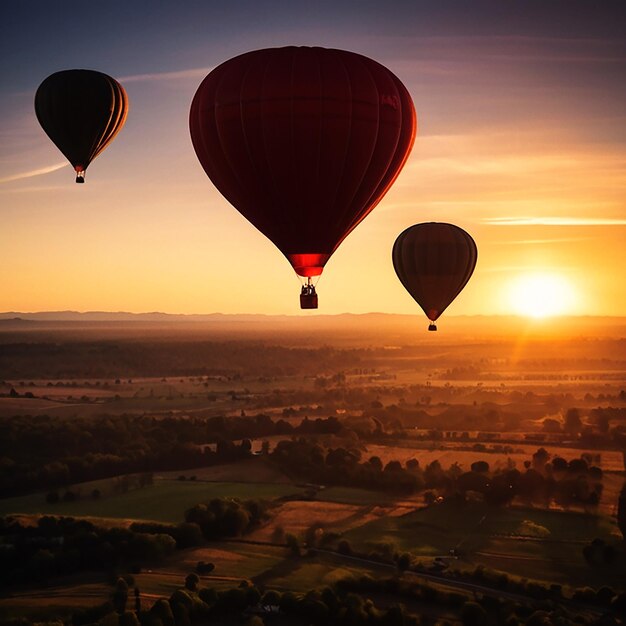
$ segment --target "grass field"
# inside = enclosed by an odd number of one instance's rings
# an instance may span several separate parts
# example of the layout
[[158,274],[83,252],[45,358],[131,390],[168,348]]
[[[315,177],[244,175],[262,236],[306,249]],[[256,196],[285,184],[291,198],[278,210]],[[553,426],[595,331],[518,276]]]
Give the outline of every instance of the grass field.
[[332,487],[319,491],[316,498],[321,501],[334,502],[349,504],[366,505],[379,505],[381,506],[394,504],[399,498],[393,495],[390,495],[382,491],[372,491],[363,489],[344,487]]
[[330,585],[341,579],[354,574],[361,575],[369,570],[362,567],[343,566],[339,567],[334,563],[330,562],[292,561],[284,563],[284,567],[275,569],[271,578],[267,576],[263,577],[264,583],[270,588],[279,590],[305,591]]
[[238,586],[243,580],[252,580],[278,566],[288,555],[286,549],[282,547],[250,544],[233,541],[212,542],[206,546],[184,550],[176,553],[165,562],[152,569],[146,569],[134,577],[142,592],[155,597],[169,595],[176,589],[182,586],[186,575],[194,571],[197,563],[201,561],[214,563],[215,567],[210,576],[201,576],[203,586],[222,588],[230,588]]
[[[453,547],[460,552],[462,559],[459,563],[466,568],[481,563],[519,576],[549,580],[575,586],[589,584],[623,585],[626,580],[626,572],[599,568],[595,570],[587,565],[582,554],[582,547],[596,537],[614,542],[619,533],[613,519],[605,516],[590,516],[578,513],[522,508],[491,508],[479,503],[470,503],[465,506],[451,502],[433,506],[399,517],[385,517],[347,531],[344,535],[356,550],[367,551],[386,542],[401,551],[405,550],[422,557],[447,556]],[[543,540],[525,539],[517,536],[525,519],[531,521],[547,529],[550,534]]]
[[272,499],[297,492],[297,488],[287,484],[269,483],[201,482],[161,480],[150,486],[97,500],[86,498],[73,502],[47,503],[43,493],[20,497],[0,500],[0,515],[26,513],[35,513],[57,515],[137,519],[176,523],[184,520],[184,512],[193,505],[218,497],[230,497],[244,499]]
[[328,528],[349,528],[352,523],[357,523],[361,517],[363,507],[352,505],[314,501],[291,501],[281,504],[273,513],[271,521],[250,535],[251,539],[262,541],[271,541],[274,536],[274,532],[279,528],[285,532],[303,536],[306,530],[315,523]]
[[424,555],[447,555],[450,549],[460,546],[466,551],[482,549],[493,535],[517,535],[523,520],[530,520],[548,529],[550,533],[549,538],[572,541],[586,541],[595,537],[610,538],[617,531],[614,521],[607,517],[552,511],[543,509],[513,508],[494,508],[478,503],[459,504],[454,502],[446,502],[415,511],[404,516],[385,518],[371,522],[347,533],[345,537],[355,542],[356,547],[365,547],[384,542],[391,542],[401,549]]
[[158,472],[157,477],[162,478],[175,479],[182,475],[188,477],[195,475],[199,481],[224,482],[269,483],[291,483],[292,481],[262,457],[255,457],[250,459],[241,460],[235,463],[231,463],[187,470],[163,472]]

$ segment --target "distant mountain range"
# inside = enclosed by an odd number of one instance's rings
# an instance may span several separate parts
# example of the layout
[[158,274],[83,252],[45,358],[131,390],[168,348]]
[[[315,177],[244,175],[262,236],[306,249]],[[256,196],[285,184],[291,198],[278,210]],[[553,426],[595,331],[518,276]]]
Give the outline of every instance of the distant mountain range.
[[[64,311],[18,312],[0,312],[0,320],[19,321],[62,321],[75,322],[82,321],[105,322],[126,322],[130,321],[149,322],[226,322],[241,321],[250,322],[257,321],[262,322],[310,319],[321,320],[361,320],[365,321],[400,320],[414,320],[423,318],[422,313],[406,314],[380,313],[376,312],[360,314],[347,313],[339,314],[286,315],[246,314],[227,314],[221,313],[199,314],[174,314],[158,312],[133,313],[127,312],[87,311],[83,312],[68,310]],[[558,320],[567,320],[591,323],[599,321],[621,324],[626,322],[626,317],[618,316],[564,316],[541,320],[547,323]],[[483,315],[447,316],[442,319],[457,320],[489,320],[512,321],[527,320],[523,317],[511,315],[497,315],[491,316]]]
[[238,319],[244,321],[262,320],[271,318],[278,319],[288,316],[269,316],[258,314],[241,314],[229,315],[220,313],[204,314],[173,314],[157,312],[151,312],[141,313],[94,311],[81,312],[69,311],[18,312],[0,312],[0,320],[45,321],[79,321],[112,322],[138,321],[149,322],[164,322],[193,321],[212,322]]
[[[373,317],[386,318],[416,318],[419,314],[402,314],[374,312],[358,314],[353,313],[331,314],[296,315],[238,314],[227,314],[218,312],[206,314],[177,314],[158,312],[135,313],[122,311],[115,312],[101,311],[87,311],[83,312],[68,310],[63,311],[17,312],[0,312],[0,319],[13,319],[51,321],[210,321],[233,320],[238,319],[248,321],[259,320],[300,319],[304,317],[321,318],[369,318]],[[476,319],[480,318],[521,319],[520,316],[510,315],[459,315],[447,317],[451,319]],[[626,320],[626,316],[564,316],[555,319],[601,319]]]
[[72,330],[106,329],[108,333],[136,334],[143,330],[160,336],[193,332],[216,334],[232,333],[238,335],[262,338],[265,334],[310,337],[316,336],[317,340],[334,337],[337,333],[346,337],[355,338],[374,335],[383,336],[386,340],[401,339],[442,341],[445,336],[463,336],[476,339],[510,336],[554,336],[588,338],[626,338],[626,317],[575,316],[550,318],[537,320],[513,316],[443,316],[438,323],[440,333],[426,333],[427,321],[422,313],[411,315],[378,313],[325,315],[321,314],[291,315],[235,314],[170,314],[157,312],[139,313],[93,311],[87,312],[65,311],[45,312],[0,312],[0,332],[12,334],[51,330],[71,335]]

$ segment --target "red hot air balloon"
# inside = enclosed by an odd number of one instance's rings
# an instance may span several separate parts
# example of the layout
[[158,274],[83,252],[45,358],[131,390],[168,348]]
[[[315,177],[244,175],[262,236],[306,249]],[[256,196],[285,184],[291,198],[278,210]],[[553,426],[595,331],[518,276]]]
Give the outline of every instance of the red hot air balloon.
[[394,268],[400,280],[409,293],[422,308],[431,322],[428,330],[436,332],[437,328],[434,323],[462,290],[471,277],[477,261],[477,247],[471,236],[462,229],[454,225],[445,223],[424,223],[411,226],[401,233],[394,243],[392,255]]
[[301,294],[301,308],[317,308],[317,296],[311,279],[321,274],[326,263],[345,237],[363,220],[382,198],[397,177],[411,150],[416,132],[416,115],[410,95],[398,78],[382,65],[366,57],[347,51],[314,47],[287,47],[253,51],[228,60],[212,71],[199,86],[191,105],[190,129],[193,146],[206,173],[226,199],[259,230],[272,241],[287,258],[298,275],[306,279]]
[[96,71],[75,69],[57,72],[47,77],[38,88],[35,97],[35,112],[40,123],[45,132],[74,167],[77,175],[76,182],[83,183],[86,169],[89,165],[109,144],[125,123],[128,110],[128,99],[125,91],[119,83],[108,75]]

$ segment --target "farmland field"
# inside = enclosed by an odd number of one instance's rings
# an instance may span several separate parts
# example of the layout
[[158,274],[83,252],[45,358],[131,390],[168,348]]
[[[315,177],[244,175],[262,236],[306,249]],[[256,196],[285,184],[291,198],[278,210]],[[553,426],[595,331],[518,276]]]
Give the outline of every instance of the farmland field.
[[277,483],[215,483],[169,480],[163,480],[146,487],[96,500],[87,498],[72,502],[46,503],[45,494],[36,494],[28,496],[0,500],[0,514],[36,513],[69,516],[83,516],[109,518],[136,519],[176,523],[184,521],[184,512],[196,504],[220,497],[247,499],[272,499],[298,492],[293,486]]
[[588,453],[593,456],[600,455],[600,461],[599,465],[604,471],[617,472],[624,472],[624,460],[621,451],[611,450],[602,450],[556,446],[548,444],[523,445],[511,444],[517,451],[509,453],[459,449],[460,444],[444,444],[445,449],[437,449],[437,442],[432,442],[429,448],[425,449],[428,444],[417,442],[413,445],[410,440],[404,445],[385,445],[367,444],[367,451],[364,456],[378,456],[384,464],[392,460],[397,460],[403,463],[410,459],[417,459],[422,467],[436,460],[445,468],[457,462],[464,470],[468,471],[472,463],[481,460],[487,461],[493,469],[506,468],[510,459],[517,469],[523,469],[525,461],[531,461],[533,455],[540,447],[544,447],[551,456],[559,456],[568,461],[575,458],[580,458],[582,454]]
[[177,479],[182,475],[187,477],[195,476],[198,481],[220,482],[263,483],[291,483],[291,480],[276,468],[265,462],[259,456],[251,459],[220,465],[197,468],[190,470],[180,471],[158,472],[157,479]]
[[[481,563],[517,576],[554,580],[563,584],[584,585],[592,574],[595,584],[609,584],[617,581],[615,571],[598,570],[591,574],[582,555],[582,547],[596,537],[610,541],[620,536],[614,520],[608,517],[525,508],[513,508],[505,509],[491,508],[479,503],[461,506],[451,501],[416,511],[400,517],[386,517],[349,530],[344,535],[356,549],[367,551],[386,543],[398,550],[407,550],[419,557],[448,557],[453,548],[461,555],[460,566]],[[547,537],[525,539],[519,536],[523,531],[525,521],[533,522],[547,531]],[[617,576],[623,585],[626,580],[623,573]]]
[[[325,345],[320,337],[272,335],[270,344],[242,339],[211,341],[189,328],[165,340],[155,328],[149,337],[136,336],[135,325],[125,335],[74,337],[50,331],[46,345],[30,344],[20,334],[0,360],[0,476],[5,494],[30,494],[0,499],[0,515],[17,515],[23,537],[37,537],[37,544],[14,542],[10,520],[0,541],[16,544],[29,571],[15,561],[18,582],[0,595],[0,614],[42,618],[62,614],[69,623],[74,608],[98,605],[110,597],[115,577],[132,573],[145,610],[158,598],[169,598],[201,560],[216,567],[201,576],[201,586],[224,590],[252,583],[260,590],[307,592],[365,572],[374,579],[430,581],[431,588],[465,593],[454,570],[480,585],[493,585],[475,573],[480,565],[491,575],[562,585],[569,598],[574,587],[610,587],[619,593],[626,588],[622,537],[617,523],[619,495],[625,479],[626,375],[621,338],[576,342],[543,340],[519,346],[518,337],[457,340],[446,334],[416,339],[401,328],[368,344],[362,336]],[[63,553],[75,539],[44,536],[53,525],[72,527],[73,522],[40,521],[40,515],[70,516],[88,520],[98,528],[129,527],[133,519],[178,524],[188,508],[215,498],[272,501],[250,527],[237,526],[224,514],[224,526],[206,531],[233,503],[222,502],[197,523],[211,540],[193,539],[194,545],[156,556],[125,552],[124,542],[114,547],[116,560],[84,564]],[[467,470],[478,460],[490,465],[477,472],[490,479],[498,470],[513,467],[530,477],[534,470],[545,482],[578,481],[581,491],[552,488],[546,501],[540,489],[519,490],[511,505],[486,506],[492,491],[465,489],[451,465]],[[459,609],[378,589],[356,594],[385,608],[401,602],[424,617],[459,624]],[[594,540],[603,541],[618,556],[612,564],[585,559],[582,550]],[[56,561],[41,589],[27,580],[52,553]],[[587,452],[604,475],[580,463],[567,469],[550,464],[556,456],[571,462]],[[407,460],[417,459],[421,469],[438,460],[444,472],[406,470]],[[540,446],[548,450],[548,465],[526,470]],[[400,577],[398,557],[408,561],[409,570]],[[291,442],[274,455],[279,441]],[[50,494],[58,494],[58,503],[46,502]],[[137,543],[154,541],[145,535]]]

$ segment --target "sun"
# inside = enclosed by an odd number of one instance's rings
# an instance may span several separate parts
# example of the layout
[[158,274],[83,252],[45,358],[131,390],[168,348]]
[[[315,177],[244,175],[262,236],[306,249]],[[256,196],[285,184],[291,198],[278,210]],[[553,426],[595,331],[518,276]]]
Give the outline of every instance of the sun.
[[521,276],[512,282],[508,289],[509,303],[511,308],[516,314],[535,318],[542,318],[561,315],[573,314],[576,303],[576,295],[573,287],[566,277],[556,274],[539,272]]

